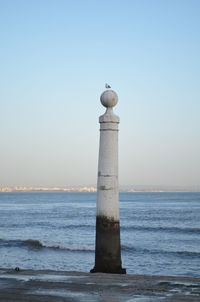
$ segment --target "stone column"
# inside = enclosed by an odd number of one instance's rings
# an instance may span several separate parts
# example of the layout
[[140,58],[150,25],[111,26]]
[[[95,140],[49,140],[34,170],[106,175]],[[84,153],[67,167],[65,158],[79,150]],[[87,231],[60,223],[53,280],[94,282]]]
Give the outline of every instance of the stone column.
[[99,117],[100,129],[100,139],[99,154],[98,171],[97,194],[96,232],[95,266],[90,272],[95,272],[114,273],[125,274],[126,270],[122,268],[121,259],[120,232],[118,192],[118,131],[119,117],[115,115],[112,108],[118,103],[118,95],[112,90],[107,90],[102,93],[100,100],[103,106],[107,108],[105,114]]

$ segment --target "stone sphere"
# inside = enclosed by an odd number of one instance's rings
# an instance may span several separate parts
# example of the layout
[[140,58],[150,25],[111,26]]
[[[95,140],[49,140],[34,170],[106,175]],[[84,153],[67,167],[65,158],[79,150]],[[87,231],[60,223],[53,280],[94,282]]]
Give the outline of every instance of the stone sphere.
[[107,108],[111,108],[115,106],[117,104],[118,100],[118,96],[115,91],[111,90],[107,90],[105,91],[101,94],[101,95],[100,99],[103,106]]

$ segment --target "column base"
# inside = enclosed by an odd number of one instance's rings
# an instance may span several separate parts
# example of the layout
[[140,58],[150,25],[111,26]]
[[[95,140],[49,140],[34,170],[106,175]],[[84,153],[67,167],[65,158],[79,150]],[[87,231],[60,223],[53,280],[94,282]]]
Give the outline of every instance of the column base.
[[126,269],[124,268],[120,268],[112,270],[108,269],[107,271],[105,268],[99,269],[101,268],[96,269],[95,267],[89,271],[91,272],[89,273],[103,273],[118,274],[126,274]]
[[115,221],[114,219],[103,216],[96,216],[96,240],[95,259],[95,263],[94,268],[89,272],[93,273],[102,272],[100,273],[122,274],[126,274],[126,269],[122,269],[121,257],[120,234],[120,226],[119,221]]

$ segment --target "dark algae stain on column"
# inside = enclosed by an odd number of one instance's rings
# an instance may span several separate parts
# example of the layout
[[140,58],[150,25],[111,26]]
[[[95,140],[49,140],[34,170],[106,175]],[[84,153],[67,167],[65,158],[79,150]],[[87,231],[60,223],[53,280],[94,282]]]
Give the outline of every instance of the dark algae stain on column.
[[120,225],[119,221],[114,221],[114,219],[110,219],[104,216],[97,216],[96,221],[96,241],[95,264],[95,268],[90,272],[99,272],[110,273],[125,274],[127,270],[123,269],[122,270],[121,256],[120,233]]

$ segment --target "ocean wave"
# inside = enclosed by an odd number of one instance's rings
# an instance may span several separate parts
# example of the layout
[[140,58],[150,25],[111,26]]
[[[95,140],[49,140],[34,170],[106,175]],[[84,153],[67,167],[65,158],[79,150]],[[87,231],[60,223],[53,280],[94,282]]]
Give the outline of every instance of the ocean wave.
[[38,240],[33,239],[21,240],[12,240],[0,239],[0,246],[3,247],[3,246],[8,247],[21,247],[26,246],[31,248],[40,249],[44,247],[44,245]]
[[14,228],[21,229],[26,227],[31,228],[29,227],[38,228],[48,228],[48,229],[52,228],[61,230],[64,229],[89,229],[94,230],[95,228],[95,223],[91,224],[83,224],[79,223],[69,224],[63,224],[47,222],[43,222],[21,223],[10,223],[10,221],[7,225],[4,223],[0,223],[0,227],[3,228]]
[[[200,228],[184,227],[183,228],[179,227],[169,227],[155,226],[135,225],[121,225],[121,232],[132,232],[136,231],[141,232],[157,232],[166,233],[177,234],[200,235]],[[48,229],[52,228],[60,230],[66,230],[64,229],[71,230],[77,230],[86,231],[90,230],[91,231],[95,231],[95,224],[89,223],[81,224],[83,223],[68,224],[64,225],[60,224],[56,224],[45,222],[42,223],[36,223],[29,225],[30,228],[30,226],[39,228],[41,227],[48,228]],[[27,224],[21,224],[23,225],[17,224],[10,224],[9,227],[22,228],[27,227]],[[1,228],[1,223],[0,226]]]
[[178,256],[195,257],[200,258],[200,252],[190,251],[175,251],[155,249],[137,248],[139,247],[129,246],[123,245],[122,247],[122,251],[129,252],[141,253],[146,254],[158,254],[162,255],[166,254],[167,255]]
[[133,230],[139,231],[164,232],[176,233],[193,234],[200,234],[200,228],[188,228],[170,227],[158,227],[140,226],[121,226],[121,230],[130,231],[135,231]]
[[[8,240],[0,239],[0,247],[7,247],[12,248],[16,247],[21,248],[28,248],[28,249],[37,251],[45,249],[61,251],[82,252],[88,252],[86,253],[94,252],[94,246],[88,245],[69,244],[67,245],[50,245],[42,243],[41,241],[36,239],[16,240]],[[142,254],[155,254],[177,256],[187,257],[200,258],[200,252],[190,251],[184,250],[186,251],[172,251],[168,250],[154,249],[142,248],[129,245],[122,245],[121,248],[123,252]]]
[[0,247],[23,247],[35,250],[47,249],[56,250],[72,251],[83,252],[89,252],[94,251],[94,247],[92,246],[84,245],[78,245],[72,244],[66,245],[60,246],[62,245],[50,245],[42,243],[41,241],[36,239],[18,240],[8,240],[0,239]]

